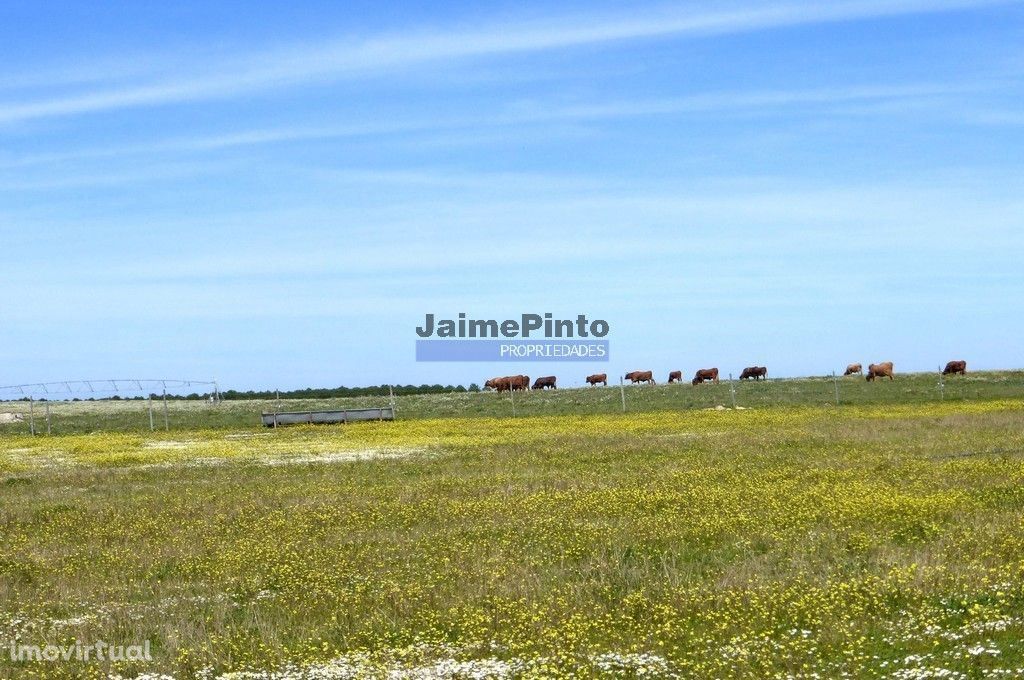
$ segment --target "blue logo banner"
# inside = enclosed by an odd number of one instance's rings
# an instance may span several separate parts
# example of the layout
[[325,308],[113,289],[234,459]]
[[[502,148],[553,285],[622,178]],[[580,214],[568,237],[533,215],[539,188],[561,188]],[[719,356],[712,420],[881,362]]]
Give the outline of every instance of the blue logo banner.
[[467,339],[429,340],[417,339],[416,344],[416,360],[424,362],[495,362],[510,361],[533,362],[609,362],[609,342],[605,340],[554,340],[550,339],[532,340]]

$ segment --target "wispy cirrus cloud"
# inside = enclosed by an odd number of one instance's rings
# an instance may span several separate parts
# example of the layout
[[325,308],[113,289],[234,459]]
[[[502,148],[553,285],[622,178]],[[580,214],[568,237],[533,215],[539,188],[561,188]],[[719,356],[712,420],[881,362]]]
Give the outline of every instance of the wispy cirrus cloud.
[[993,87],[991,83],[972,82],[968,83],[918,83],[894,85],[871,85],[802,89],[788,89],[708,92],[673,98],[568,105],[547,114],[555,118],[604,118],[666,114],[734,111],[751,109],[758,111],[813,107],[860,102],[906,100],[980,92]]
[[[732,113],[775,114],[780,111],[847,112],[851,104],[874,107],[857,109],[862,115],[874,111],[880,115],[895,116],[902,110],[919,116],[923,108],[931,107],[945,116],[950,98],[971,96],[1005,89],[1004,81],[974,81],[957,83],[912,83],[896,85],[858,85],[826,88],[720,91],[706,92],[677,97],[593,102],[537,100],[524,100],[484,114],[374,122],[357,122],[345,124],[294,126],[237,130],[187,137],[176,137],[150,142],[0,158],[0,168],[14,168],[79,160],[168,153],[200,153],[295,142],[350,138],[380,138],[418,133],[496,129],[554,122],[582,122],[664,116]],[[1004,116],[965,117],[962,122],[995,124],[1020,122],[1018,118]]]
[[913,14],[971,9],[996,4],[1010,4],[1019,0],[852,0],[844,2],[796,2],[717,6],[711,10],[694,5],[684,9],[663,7],[621,16],[560,16],[546,20],[470,28],[442,32],[383,36],[360,40],[343,40],[270,53],[250,55],[195,66],[192,73],[169,79],[144,81],[51,98],[0,103],[0,124],[124,109],[210,100],[348,78],[363,78],[440,61],[547,51],[583,46],[650,39],[711,36],[805,25],[830,23]]

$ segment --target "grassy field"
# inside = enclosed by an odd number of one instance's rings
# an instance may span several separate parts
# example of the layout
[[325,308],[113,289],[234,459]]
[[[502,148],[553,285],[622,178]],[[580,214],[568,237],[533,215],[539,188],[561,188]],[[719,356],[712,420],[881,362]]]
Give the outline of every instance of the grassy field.
[[[397,422],[266,430],[239,416],[242,426],[162,431],[0,437],[0,677],[39,678],[170,676],[177,679],[520,677],[1017,677],[1024,674],[1024,400],[1001,393],[1019,385],[1020,374],[959,384],[943,403],[927,398],[935,377],[864,386],[862,379],[842,385],[850,401],[880,401],[829,408],[830,382],[790,381],[740,387],[747,410],[695,410],[725,402],[728,388],[635,388],[629,395],[638,412],[616,413],[618,390],[526,395],[522,411],[549,409],[553,415],[489,418],[502,409],[499,395],[408,397],[399,413],[418,416]],[[152,643],[151,662],[10,662],[6,644]],[[462,408],[475,417],[428,418]]]
[[[582,388],[520,393],[456,393],[396,397],[397,414],[403,419],[463,417],[505,417],[513,415],[513,398],[516,416],[609,414],[622,413],[622,395],[617,384],[604,388]],[[938,374],[905,374],[892,381],[866,382],[861,375],[838,379],[840,404],[899,404],[1024,398],[1024,371],[994,371],[947,377],[940,391]],[[353,408],[388,405],[386,396],[321,400],[227,401],[215,406],[201,401],[168,401],[167,425],[173,430],[249,428],[259,424],[261,412],[318,409]],[[101,431],[146,432],[150,430],[149,405],[143,401],[51,402],[51,431],[62,434]],[[830,376],[793,379],[776,379],[760,382],[735,382],[735,404],[747,408],[835,405],[837,385]],[[733,406],[733,395],[728,380],[717,385],[661,384],[654,386],[626,386],[626,412],[648,412]],[[0,435],[28,432],[28,402],[0,402],[0,413],[20,414],[25,420],[0,424]],[[153,402],[153,424],[158,430],[165,427],[163,403]],[[36,432],[46,432],[44,403],[35,403]]]

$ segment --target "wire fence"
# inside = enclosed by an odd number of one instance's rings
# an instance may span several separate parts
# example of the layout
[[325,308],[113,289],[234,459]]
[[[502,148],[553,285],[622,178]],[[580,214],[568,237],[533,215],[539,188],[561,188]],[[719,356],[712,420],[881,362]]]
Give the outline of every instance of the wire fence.
[[[213,381],[115,381],[115,385],[93,380],[91,392],[48,392],[38,397],[38,385],[24,394],[13,388],[0,388],[0,435],[37,435],[100,432],[152,432],[215,429],[249,429],[262,426],[262,413],[394,407],[397,419],[461,417],[505,417],[568,416],[697,409],[738,410],[793,406],[835,407],[936,402],[959,402],[1024,398],[1024,371],[971,372],[964,376],[942,376],[939,372],[897,375],[895,380],[866,381],[863,376],[827,376],[742,381],[725,373],[717,383],[632,384],[620,376],[609,376],[609,386],[564,385],[555,389],[495,392],[474,392],[308,399],[221,400]],[[165,393],[162,382],[169,382]]]
[[75,431],[88,430],[113,431],[142,429],[146,425],[150,431],[170,429],[171,402],[182,401],[215,405],[221,400],[216,380],[144,379],[103,379],[99,380],[75,380],[0,386],[0,431],[10,431],[12,425],[23,424],[30,434],[53,434],[55,427]]

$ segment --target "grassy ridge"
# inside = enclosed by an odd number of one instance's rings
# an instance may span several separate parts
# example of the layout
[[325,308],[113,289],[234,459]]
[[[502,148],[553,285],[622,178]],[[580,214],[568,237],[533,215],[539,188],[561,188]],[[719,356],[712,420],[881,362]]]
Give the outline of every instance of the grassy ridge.
[[[397,413],[401,419],[459,417],[505,417],[513,414],[513,399],[517,416],[607,414],[622,413],[621,393],[617,384],[606,388],[581,388],[499,394],[493,392],[410,395],[396,397]],[[900,374],[895,381],[866,382],[861,375],[838,379],[840,404],[901,404],[971,401],[1024,397],[1024,371],[978,372],[945,378],[942,392],[937,374]],[[268,401],[226,401],[216,406],[203,402],[171,400],[168,404],[168,422],[172,430],[258,427],[261,412],[378,406],[388,404],[387,397],[350,398]],[[54,432],[67,433],[99,431],[149,431],[148,404],[137,401],[99,401],[95,402],[52,402],[51,421]],[[750,409],[808,405],[834,405],[836,385],[830,377],[734,382],[736,404]],[[717,385],[663,384],[625,387],[627,412],[698,409],[732,405],[734,399],[727,380]],[[0,412],[24,414],[26,421],[0,425],[0,434],[12,434],[28,431],[28,404],[24,402],[0,403]],[[154,401],[154,423],[159,430],[164,426],[163,404]],[[43,404],[36,404],[37,431],[45,431]]]
[[36,642],[153,640],[153,664],[23,664],[0,669],[18,677],[60,678],[105,673],[165,672],[179,679],[292,667],[283,677],[379,677],[404,670],[418,677],[445,677],[438,668],[530,677],[813,677],[977,677],[994,670],[1011,677],[1024,667],[1024,400],[988,400],[966,402],[765,408],[746,411],[663,410],[649,413],[452,418],[265,430],[6,437],[0,441],[0,602],[0,636]]

